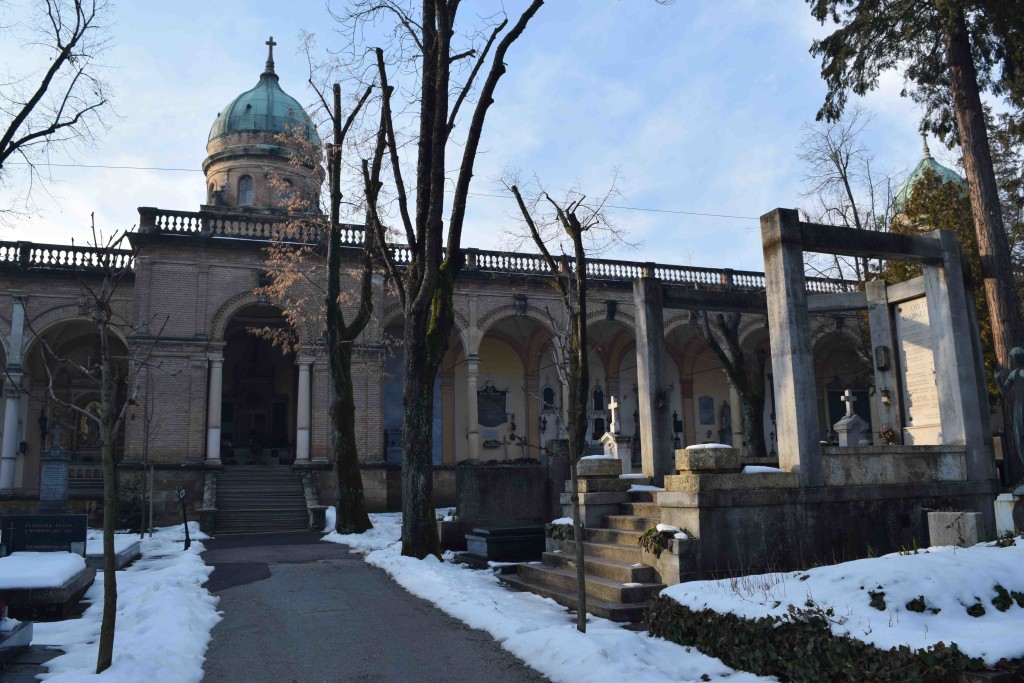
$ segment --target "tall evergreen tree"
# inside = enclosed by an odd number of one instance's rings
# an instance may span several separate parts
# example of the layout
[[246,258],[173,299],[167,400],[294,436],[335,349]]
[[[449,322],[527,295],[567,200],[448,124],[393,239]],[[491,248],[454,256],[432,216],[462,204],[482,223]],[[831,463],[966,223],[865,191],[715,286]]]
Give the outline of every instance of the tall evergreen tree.
[[829,88],[817,118],[835,120],[842,114],[850,91],[860,96],[877,87],[882,72],[902,68],[907,82],[903,92],[925,107],[922,128],[933,132],[949,144],[958,143],[962,150],[980,259],[980,272],[991,317],[995,353],[1001,366],[1009,366],[1009,348],[1022,343],[1020,313],[1014,290],[1008,242],[1003,222],[981,96],[983,92],[1004,98],[1015,111],[1024,111],[1024,14],[1020,2],[1004,0],[867,0],[808,0],[813,16],[824,24],[828,20],[840,26],[824,39],[814,41],[810,53],[822,59],[822,76]]

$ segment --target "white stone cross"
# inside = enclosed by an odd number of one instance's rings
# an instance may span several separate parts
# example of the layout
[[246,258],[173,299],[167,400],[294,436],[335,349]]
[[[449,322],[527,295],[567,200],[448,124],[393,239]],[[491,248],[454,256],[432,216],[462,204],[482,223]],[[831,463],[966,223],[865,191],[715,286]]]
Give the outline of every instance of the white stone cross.
[[857,400],[852,394],[850,389],[845,390],[843,397],[839,400],[846,402],[847,406],[846,411],[846,417],[850,417],[853,416],[853,402]]
[[618,433],[618,418],[617,411],[620,405],[617,401],[614,395],[611,395],[608,405],[610,413],[609,433],[616,434]]

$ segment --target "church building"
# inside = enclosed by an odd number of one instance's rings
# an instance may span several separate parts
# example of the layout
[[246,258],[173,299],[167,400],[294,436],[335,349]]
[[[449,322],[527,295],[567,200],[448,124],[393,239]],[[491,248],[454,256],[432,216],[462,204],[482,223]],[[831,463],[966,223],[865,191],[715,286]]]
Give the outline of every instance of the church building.
[[[134,395],[115,454],[122,493],[128,492],[152,468],[158,521],[174,521],[178,488],[184,488],[191,514],[216,509],[218,529],[272,528],[268,515],[285,527],[305,525],[306,507],[333,504],[329,410],[332,390],[318,319],[292,330],[280,303],[257,290],[271,278],[265,249],[277,240],[315,240],[287,232],[295,212],[317,212],[325,169],[305,151],[323,147],[315,126],[298,101],[283,90],[271,53],[255,86],[232,99],[212,121],[203,166],[207,202],[196,209],[140,207],[138,229],[113,253],[91,247],[0,241],[0,362],[4,366],[0,463],[0,511],[33,511],[40,497],[43,455],[55,451],[67,455],[70,509],[97,513],[102,490],[98,431],[78,410],[95,411],[99,387],[81,371],[98,364],[98,335],[82,286],[96,280],[103,257],[128,270],[113,303],[124,323],[114,341],[120,378],[118,401]],[[554,365],[549,310],[561,309],[542,262],[529,255],[469,248],[455,292],[456,327],[436,381],[434,427],[435,503],[454,503],[455,468],[465,461],[512,461],[541,457],[543,444],[558,437],[563,391]],[[667,287],[696,292],[756,291],[765,287],[761,272],[596,259],[591,260],[589,434],[596,451],[609,428],[611,399],[615,398],[619,432],[640,439],[633,279],[644,273],[654,273]],[[402,428],[402,319],[400,307],[381,279],[374,286],[374,319],[358,341],[354,353],[358,441],[368,504],[374,510],[399,508]],[[664,310],[664,408],[672,417],[673,445],[713,442],[743,446],[741,398],[707,340],[700,315],[691,310]],[[814,318],[814,353],[821,440],[833,439],[831,427],[845,412],[842,394],[850,389],[876,440],[879,427],[869,361],[861,349],[855,316],[825,315]],[[293,497],[262,516],[250,514],[245,495],[272,479]],[[744,313],[738,339],[745,353],[769,349],[766,315]],[[765,376],[765,462],[776,455],[770,364]],[[299,343],[286,354],[253,329],[288,328]],[[348,258],[355,264],[364,238],[361,226],[351,226],[345,237]],[[808,288],[821,292],[845,291],[855,285],[846,281],[808,278]],[[298,152],[308,163],[291,162]],[[131,361],[146,356],[144,367]]]

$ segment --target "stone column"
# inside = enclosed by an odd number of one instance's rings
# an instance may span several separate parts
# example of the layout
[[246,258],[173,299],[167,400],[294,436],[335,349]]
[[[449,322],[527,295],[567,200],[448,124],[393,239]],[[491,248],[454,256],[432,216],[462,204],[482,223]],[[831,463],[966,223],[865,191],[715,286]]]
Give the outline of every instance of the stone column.
[[901,434],[900,423],[900,408],[901,394],[895,371],[896,343],[887,297],[887,284],[881,280],[874,280],[865,284],[865,289],[868,306],[868,313],[875,392],[873,401],[878,420],[874,430],[873,440],[877,446],[881,443],[878,433],[883,425],[888,425],[894,434]]
[[312,361],[309,357],[300,357],[298,361],[299,370],[297,388],[296,437],[296,446],[295,465],[307,464],[310,462],[310,430],[311,424],[310,395],[310,376]]
[[205,465],[217,467],[221,465],[220,453],[221,433],[221,416],[223,385],[223,356],[210,356],[209,357],[209,371],[207,425],[207,447]]
[[641,449],[643,475],[652,476],[655,483],[659,486],[664,476],[674,474],[675,466],[672,444],[671,405],[665,380],[664,328],[661,281],[650,276],[653,269],[645,266],[645,277],[634,280],[633,289],[637,324],[636,334],[638,391],[637,397],[640,417]]
[[995,478],[994,463],[990,455],[991,435],[987,405],[980,402],[978,367],[973,340],[979,335],[971,316],[963,276],[960,251],[955,234],[945,230],[929,233],[942,243],[944,255],[943,265],[924,264],[923,271],[930,327],[932,331],[934,362],[943,444],[962,444],[967,446],[967,473],[970,480],[989,480]]
[[5,384],[3,392],[5,406],[2,445],[0,449],[0,490],[11,491],[14,487],[19,441],[19,425],[21,390],[21,352],[23,344],[25,307],[25,298],[19,295],[15,295],[12,302],[11,327]]
[[729,430],[732,435],[733,441],[732,446],[740,453],[750,455],[749,450],[749,444],[744,443],[744,436],[742,419],[743,415],[743,407],[739,393],[731,380],[727,376],[726,380],[729,391],[730,416],[731,424],[722,426]]
[[18,422],[20,403],[20,393],[17,387],[12,385],[16,378],[7,378],[3,391],[4,401],[4,412],[2,450],[0,454],[0,491],[11,491],[14,487],[14,479],[18,446]]
[[478,386],[479,358],[477,354],[472,354],[466,359],[467,407],[467,425],[468,457],[472,459],[479,459],[481,446],[478,419],[478,405],[477,398]]
[[820,486],[824,483],[818,429],[817,401],[804,268],[804,259],[798,212],[792,209],[776,209],[760,218],[765,268],[765,276],[776,411],[776,430],[778,441],[780,468],[798,473],[802,486]]

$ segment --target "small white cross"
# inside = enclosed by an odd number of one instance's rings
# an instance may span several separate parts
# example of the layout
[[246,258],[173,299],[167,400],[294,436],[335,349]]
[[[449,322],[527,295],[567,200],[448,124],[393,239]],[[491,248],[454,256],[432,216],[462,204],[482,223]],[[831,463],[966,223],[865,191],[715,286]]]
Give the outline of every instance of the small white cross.
[[857,400],[852,394],[850,389],[845,390],[843,397],[839,400],[846,402],[847,406],[846,411],[846,417],[850,417],[853,416],[853,402]]
[[608,406],[610,413],[610,417],[609,432],[613,434],[618,433],[618,420],[617,409],[619,408],[619,404],[613,394],[609,401]]

